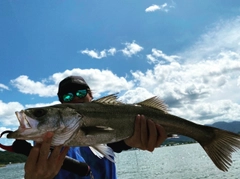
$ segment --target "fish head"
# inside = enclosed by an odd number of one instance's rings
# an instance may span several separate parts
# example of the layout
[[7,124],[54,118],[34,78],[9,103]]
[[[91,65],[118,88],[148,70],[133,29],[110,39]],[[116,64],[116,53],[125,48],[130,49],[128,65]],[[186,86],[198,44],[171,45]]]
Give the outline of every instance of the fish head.
[[66,106],[58,105],[42,107],[35,108],[31,108],[15,112],[15,113],[20,124],[19,128],[15,131],[8,134],[6,138],[11,138],[23,140],[33,140],[37,142],[42,142],[43,137],[46,132],[53,132],[54,134],[52,144],[55,145],[60,145],[65,143],[65,142],[76,129],[79,125],[79,121],[81,120],[82,116],[74,109]]

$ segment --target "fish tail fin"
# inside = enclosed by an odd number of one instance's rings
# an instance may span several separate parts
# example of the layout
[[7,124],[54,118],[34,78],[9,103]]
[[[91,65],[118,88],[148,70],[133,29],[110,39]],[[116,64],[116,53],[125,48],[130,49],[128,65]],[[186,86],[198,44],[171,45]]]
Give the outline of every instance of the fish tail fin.
[[238,149],[240,149],[240,135],[227,131],[215,128],[209,127],[209,129],[212,128],[213,130],[213,136],[211,140],[200,142],[202,141],[199,142],[206,152],[213,162],[220,170],[224,171],[228,171],[228,169],[231,165],[232,161],[232,153],[236,151]]
[[93,153],[94,154],[98,157],[101,158],[105,157],[106,158],[112,162],[115,163],[114,159],[115,155],[112,149],[106,145],[102,144],[98,144],[100,145],[91,146],[89,147],[90,149]]

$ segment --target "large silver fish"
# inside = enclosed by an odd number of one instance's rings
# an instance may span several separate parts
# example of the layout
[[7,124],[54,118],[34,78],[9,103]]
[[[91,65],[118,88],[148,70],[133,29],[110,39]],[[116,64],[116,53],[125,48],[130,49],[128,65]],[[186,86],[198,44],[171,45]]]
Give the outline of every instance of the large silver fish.
[[240,135],[234,133],[211,127],[200,125],[194,123],[168,113],[163,102],[156,97],[151,98],[136,104],[124,104],[118,101],[117,100],[117,96],[115,94],[101,98],[90,103],[70,104],[62,104],[44,107],[32,108],[16,112],[16,114],[20,123],[20,127],[15,131],[7,135],[7,138],[41,141],[43,134],[50,130],[55,133],[51,144],[54,146],[62,144],[68,146],[94,146],[98,144],[103,144],[115,142],[129,137],[133,134],[134,128],[135,116],[138,114],[144,114],[148,118],[163,126],[168,134],[178,134],[187,136],[199,142],[208,155],[219,169],[223,171],[227,171],[232,162],[231,157],[232,152],[233,152],[240,148]]

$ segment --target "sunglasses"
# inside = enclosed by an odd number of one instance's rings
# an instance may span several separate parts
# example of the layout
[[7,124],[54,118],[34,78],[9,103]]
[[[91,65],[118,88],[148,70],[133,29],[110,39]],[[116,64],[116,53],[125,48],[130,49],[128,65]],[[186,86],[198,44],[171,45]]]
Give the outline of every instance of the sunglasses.
[[73,100],[74,96],[78,96],[76,97],[81,98],[87,97],[86,96],[88,92],[88,89],[80,89],[82,90],[77,90],[75,94],[71,92],[68,93],[63,95],[62,97],[64,102],[69,102]]

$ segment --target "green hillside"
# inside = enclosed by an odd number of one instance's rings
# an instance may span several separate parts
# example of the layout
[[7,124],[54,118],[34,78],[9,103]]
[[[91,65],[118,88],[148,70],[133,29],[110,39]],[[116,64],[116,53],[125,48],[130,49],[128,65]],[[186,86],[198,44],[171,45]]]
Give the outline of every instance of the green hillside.
[[26,162],[27,157],[25,155],[19,154],[14,153],[5,151],[0,151],[0,165],[3,164],[15,163],[19,163]]

